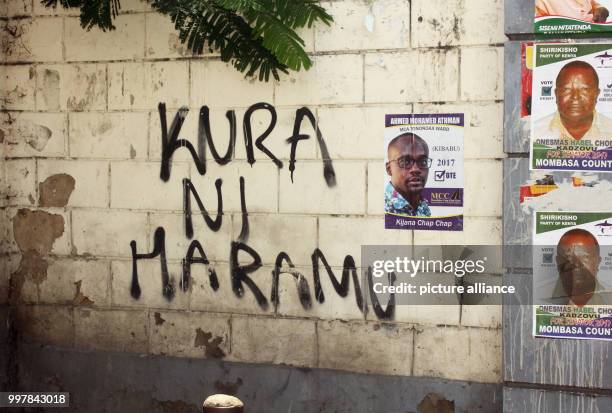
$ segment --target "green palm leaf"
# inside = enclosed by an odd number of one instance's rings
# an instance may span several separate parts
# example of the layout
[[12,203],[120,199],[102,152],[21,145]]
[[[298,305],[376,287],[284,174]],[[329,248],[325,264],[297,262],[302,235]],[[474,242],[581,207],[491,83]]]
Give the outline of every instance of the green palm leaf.
[[81,18],[81,26],[89,31],[93,26],[97,26],[105,31],[115,29],[112,21],[119,13],[121,7],[119,0],[86,0],[82,2],[80,20]]
[[219,6],[243,15],[247,21],[253,28],[256,36],[261,36],[263,40],[263,45],[275,55],[279,61],[293,70],[299,71],[303,67],[307,70],[312,66],[312,62],[304,50],[304,42],[294,30],[306,26],[310,27],[317,19],[327,24],[333,20],[314,0],[214,0]]
[[54,8],[58,6],[58,4],[65,8],[80,7],[83,5],[84,0],[42,0],[41,3],[42,4],[46,7],[52,7]]
[[179,32],[179,38],[195,53],[200,54],[204,51],[204,47],[208,45],[210,49],[219,51],[222,60],[231,63],[236,69],[250,77],[254,76],[259,72],[258,79],[268,81],[271,74],[279,80],[279,72],[287,73],[287,66],[279,61],[272,52],[263,45],[263,39],[259,36],[255,35],[254,31],[243,18],[231,11],[218,6],[212,2],[195,0],[152,0],[152,6],[161,12],[170,16]]
[[[310,27],[317,21],[330,25],[332,17],[318,4],[318,0],[147,0],[153,8],[171,18],[182,42],[197,55],[203,53],[205,47],[219,52],[222,60],[231,63],[235,68],[249,77],[257,76],[261,80],[268,81],[271,75],[278,80],[280,72],[288,73],[288,69],[294,70],[309,69],[313,64],[304,49],[305,43],[294,30],[304,27]],[[47,7],[79,7],[81,11],[80,19],[82,27],[88,30],[95,26],[105,30],[114,30],[113,22],[121,8],[119,0],[40,0]]]

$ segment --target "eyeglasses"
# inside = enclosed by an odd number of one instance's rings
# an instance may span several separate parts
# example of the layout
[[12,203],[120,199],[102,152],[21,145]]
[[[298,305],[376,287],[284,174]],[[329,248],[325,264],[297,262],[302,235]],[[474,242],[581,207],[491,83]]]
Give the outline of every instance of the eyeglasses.
[[390,162],[397,162],[399,168],[404,169],[408,169],[412,167],[416,163],[417,167],[421,169],[428,169],[431,167],[433,160],[427,157],[422,157],[416,160],[408,155],[405,155],[389,161]]

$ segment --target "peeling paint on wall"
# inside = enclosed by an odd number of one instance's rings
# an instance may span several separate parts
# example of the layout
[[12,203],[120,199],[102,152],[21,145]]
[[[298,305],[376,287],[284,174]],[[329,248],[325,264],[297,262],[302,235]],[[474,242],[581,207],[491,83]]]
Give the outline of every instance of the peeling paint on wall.
[[45,256],[51,251],[53,244],[64,232],[64,219],[61,215],[53,214],[43,211],[34,211],[27,209],[20,209],[13,219],[13,229],[15,240],[22,253],[21,261],[17,270],[11,275],[9,291],[9,300],[13,303],[19,300],[22,288],[26,278],[38,285],[46,279],[48,266]]
[[205,354],[207,358],[224,358],[226,355],[219,345],[223,342],[223,338],[217,336],[213,338],[213,334],[209,332],[205,332],[201,329],[199,327],[196,331],[196,335],[194,343],[195,347],[205,347]]
[[154,314],[155,324],[158,325],[162,325],[165,321],[166,320],[162,318],[160,313],[159,312],[155,312]]
[[39,197],[41,207],[62,207],[66,206],[72,193],[75,188],[75,179],[71,176],[67,174],[58,174],[47,177],[42,183],[39,183]]
[[428,393],[422,400],[417,407],[417,413],[455,413],[455,405],[454,401],[450,401],[446,399],[442,396],[436,393]]
[[33,251],[41,255],[45,255],[51,251],[54,241],[60,237],[64,231],[64,220],[62,216],[57,214],[53,214],[43,211],[37,211],[26,209],[20,209],[13,219],[13,228],[15,240],[19,248],[22,252]]
[[80,281],[75,282],[75,289],[76,287],[75,295],[73,300],[73,304],[79,306],[86,306],[93,305],[94,301],[91,300],[81,292],[81,288],[82,280],[78,280]]
[[31,148],[39,152],[43,151],[47,145],[53,134],[52,130],[46,126],[13,113],[7,112],[0,125],[0,143],[6,142],[8,146],[16,146],[25,142]]

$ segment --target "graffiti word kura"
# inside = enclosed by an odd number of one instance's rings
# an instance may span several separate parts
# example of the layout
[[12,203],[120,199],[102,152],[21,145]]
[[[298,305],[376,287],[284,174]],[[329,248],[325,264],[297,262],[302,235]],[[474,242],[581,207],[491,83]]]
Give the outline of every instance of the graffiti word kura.
[[[311,290],[308,280],[297,271],[289,255],[282,251],[277,254],[272,272],[272,289],[269,300],[250,275],[262,267],[262,260],[257,251],[247,244],[249,233],[248,213],[245,192],[246,180],[242,175],[239,179],[242,224],[239,237],[229,245],[229,259],[232,290],[237,297],[244,297],[245,285],[254,296],[262,310],[270,309],[270,301],[275,308],[280,304],[279,289],[280,276],[284,274],[294,278],[300,303],[306,310],[313,306]],[[226,153],[220,154],[211,134],[209,110],[206,106],[201,107],[198,121],[197,148],[189,141],[179,137],[185,119],[189,112],[187,107],[181,108],[175,115],[169,128],[167,123],[165,103],[158,105],[161,129],[162,157],[160,172],[160,179],[167,182],[171,174],[171,161],[175,152],[182,148],[189,151],[199,174],[206,174],[206,147],[218,165],[228,165],[232,161],[236,142],[236,113],[231,110],[225,113],[231,127]],[[222,179],[216,179],[215,184],[217,194],[216,217],[210,214],[192,181],[185,177],[182,182],[183,192],[183,214],[185,237],[191,241],[183,259],[179,288],[184,292],[189,289],[193,264],[210,265],[204,246],[198,239],[194,239],[192,200],[196,204],[203,220],[212,232],[218,232],[223,226],[223,204]],[[356,304],[360,311],[367,312],[367,306],[354,259],[350,254],[345,256],[341,279],[337,278],[322,251],[315,247],[311,256],[315,300],[320,304],[324,303],[325,297],[321,281],[321,265],[329,278],[336,293],[343,298],[348,296],[352,279]],[[268,156],[279,169],[284,165],[265,145],[265,140],[276,126],[277,116],[274,106],[266,103],[256,103],[246,110],[243,120],[244,141],[248,163],[255,164],[254,147]],[[159,259],[162,279],[162,294],[171,301],[176,293],[176,288],[169,274],[166,255],[166,230],[159,226],[154,233],[154,243],[152,252],[139,253],[137,243],[131,241],[132,267],[131,296],[136,299],[140,299],[141,287],[138,272],[138,262],[142,260]],[[289,169],[292,181],[296,165],[296,149],[300,141],[310,139],[310,135],[301,133],[301,125],[306,119],[315,131],[317,143],[323,159],[323,176],[330,191],[336,184],[335,173],[323,135],[319,129],[314,114],[307,107],[296,110],[292,135],[285,140],[290,146]],[[373,291],[371,271],[367,277],[367,289],[375,314],[380,319],[393,319],[395,301],[393,295],[384,311]],[[254,112],[259,110],[268,111],[271,116],[267,129],[255,139],[252,134],[251,119]],[[221,287],[214,267],[208,266],[209,287],[215,292]],[[249,256],[247,264],[238,259],[240,252]]]

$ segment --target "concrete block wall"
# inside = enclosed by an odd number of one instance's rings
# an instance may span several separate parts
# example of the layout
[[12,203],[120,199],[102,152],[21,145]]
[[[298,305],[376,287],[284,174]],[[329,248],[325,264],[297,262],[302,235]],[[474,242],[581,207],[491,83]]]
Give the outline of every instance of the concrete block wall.
[[[77,12],[45,9],[35,0],[3,1],[0,135],[2,143],[1,252],[1,300],[15,304],[23,341],[90,351],[107,351],[344,370],[356,372],[497,383],[501,381],[501,310],[497,306],[479,317],[473,308],[448,307],[401,309],[393,319],[381,320],[371,311],[358,308],[352,281],[345,297],[337,293],[322,265],[321,282],[326,301],[316,301],[311,254],[320,248],[337,278],[341,276],[345,255],[352,255],[359,266],[361,244],[501,244],[502,167],[503,22],[502,1],[452,0],[350,0],[322,2],[336,20],[331,27],[320,26],[301,32],[314,62],[312,70],[283,76],[279,82],[261,83],[246,79],[212,53],[194,57],[180,42],[169,20],[138,0],[122,0],[123,13],[116,20],[117,30],[103,34],[80,29]],[[465,112],[466,193],[465,232],[456,233],[383,230],[383,114],[396,112]],[[206,174],[202,176],[185,148],[174,153],[169,181],[161,181],[161,128],[157,105],[164,101],[169,123],[182,105],[190,107],[180,137],[196,144],[199,106],[209,106],[213,139],[220,154],[227,149],[229,126],[225,111],[235,110],[238,130],[234,155],[227,165],[218,165],[208,153]],[[182,179],[189,178],[214,219],[217,209],[215,179],[222,178],[223,211],[221,228],[214,233],[205,224],[194,202],[194,238],[200,241],[211,264],[193,264],[192,280],[186,292],[180,289],[181,264],[191,241],[184,235]],[[233,291],[230,270],[230,243],[239,241],[242,225],[240,177],[244,177],[249,229],[247,244],[261,256],[262,267],[249,275],[263,298],[258,299],[246,283],[242,298]],[[263,101],[275,107],[279,120],[264,144],[284,163],[281,169],[256,148],[254,165],[248,164],[241,125],[247,107]],[[322,151],[307,120],[300,130],[312,136],[298,144],[293,181],[289,171],[290,145],[284,141],[292,135],[296,110],[304,106],[314,114],[333,162],[337,185],[328,187],[323,175]],[[175,296],[166,299],[159,259],[138,261],[141,295],[137,300],[129,293],[132,280],[131,240],[142,254],[153,250],[155,229],[164,227],[168,269]],[[294,276],[280,274],[278,306],[271,301],[272,273],[278,253],[286,252],[308,283],[310,300],[302,306]],[[259,136],[269,125],[270,114],[258,110],[252,116],[253,136]],[[213,269],[218,277],[219,289],[213,290],[208,276]],[[238,259],[245,265],[252,259],[241,252]]]

